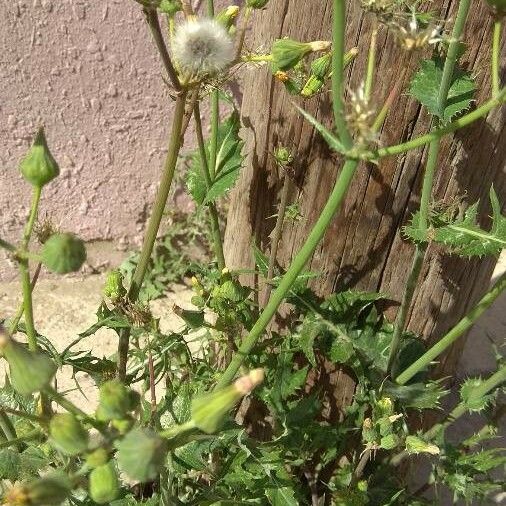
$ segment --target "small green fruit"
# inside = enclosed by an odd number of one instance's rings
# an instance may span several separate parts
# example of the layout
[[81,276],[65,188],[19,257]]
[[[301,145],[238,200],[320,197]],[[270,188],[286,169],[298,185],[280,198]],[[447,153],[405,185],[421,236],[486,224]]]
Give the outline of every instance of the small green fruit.
[[49,384],[55,373],[57,368],[55,363],[45,354],[41,352],[31,352],[23,345],[3,335],[0,338],[0,352],[2,353],[9,365],[11,383],[14,389],[19,393],[23,395],[28,395],[41,390]]
[[72,234],[68,233],[59,233],[51,236],[45,243],[42,249],[42,263],[51,271],[59,274],[63,274],[77,271],[82,265],[86,259],[86,250],[83,241]]
[[107,504],[116,499],[119,493],[120,486],[114,463],[110,462],[106,464],[93,469],[89,476],[89,490],[90,496],[97,504]]
[[137,427],[130,431],[122,440],[117,443],[117,460],[120,467],[132,480],[143,482],[151,481],[157,477],[161,468],[164,465],[167,451],[166,441],[159,437],[155,432],[150,429]]
[[131,409],[132,401],[131,392],[124,384],[117,380],[111,380],[101,384],[99,391],[99,408],[97,411],[97,416],[102,420],[107,421],[117,419],[123,419]]
[[41,188],[59,175],[59,168],[50,151],[47,145],[43,128],[40,128],[35,138],[32,146],[26,155],[20,163],[20,171],[25,179],[34,186]]
[[316,41],[308,43],[299,42],[291,39],[286,38],[276,40],[272,47],[273,67],[274,71],[282,70],[288,70],[294,67],[307,55],[312,52],[325,50],[330,47],[330,43],[323,41]]
[[57,414],[51,418],[49,429],[52,444],[61,452],[69,456],[77,455],[83,452],[87,449],[89,441],[89,434],[73,414],[66,413],[64,414]]
[[105,465],[109,460],[109,452],[105,448],[101,447],[95,450],[87,455],[86,459],[86,463],[89,467],[93,469]]

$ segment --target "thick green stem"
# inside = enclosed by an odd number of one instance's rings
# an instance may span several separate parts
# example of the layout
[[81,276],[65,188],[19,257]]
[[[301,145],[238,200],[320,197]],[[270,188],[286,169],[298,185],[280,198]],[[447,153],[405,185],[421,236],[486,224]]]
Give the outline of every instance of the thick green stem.
[[423,370],[437,357],[442,353],[471,327],[479,317],[497,298],[506,288],[506,274],[503,274],[494,285],[471,311],[463,318],[440,340],[396,378],[396,382],[401,385],[405,384],[419,372]]
[[8,441],[16,438],[17,436],[15,428],[7,414],[8,409],[3,407],[0,410],[0,428]]
[[173,65],[164,40],[159,21],[157,11],[156,9],[148,8],[144,9],[145,16],[156,46],[158,50],[163,64],[172,85],[176,91],[181,91],[181,85],[176,71]]
[[272,290],[272,282],[277,254],[278,249],[281,238],[288,200],[290,185],[291,181],[289,175],[285,171],[283,186],[279,204],[275,227],[272,236],[270,249],[268,269],[266,277],[266,286],[262,304],[262,307],[266,305],[270,297]]
[[275,314],[278,308],[317,247],[341,203],[348,189],[358,164],[356,160],[347,160],[343,167],[332,192],[321,214],[302,247],[293,260],[290,266],[282,278],[280,283],[271,296],[265,308],[249,333],[244,339],[238,351],[234,356],[217,384],[216,389],[222,388],[231,382],[245,359],[261,336]]
[[400,347],[402,334],[404,330],[409,310],[417,284],[425,254],[425,246],[417,245],[413,259],[412,266],[407,280],[405,289],[401,303],[395,321],[393,334],[390,348],[388,364],[388,371],[391,368],[393,361],[397,355]]
[[[447,102],[449,90],[452,82],[460,48],[460,41],[471,4],[471,0],[461,0],[452,33],[451,41],[444,65],[442,79],[439,87],[437,99],[438,117],[442,119]],[[394,331],[389,354],[388,369],[389,371],[399,350],[406,323],[407,315],[412,303],[413,297],[423,262],[426,247],[416,246],[413,262],[401,303],[394,325]],[[424,234],[427,230],[434,177],[437,166],[441,141],[440,137],[430,143],[423,181],[419,212],[419,229]]]
[[21,277],[22,287],[23,301],[24,317],[28,342],[28,346],[31,352],[37,350],[37,338],[34,323],[32,297],[32,291],[29,270],[28,261],[24,259],[19,261],[19,268]]
[[207,0],[207,15],[210,17],[214,17],[215,12],[214,5],[214,0]]
[[214,180],[216,173],[216,167],[218,143],[218,131],[220,114],[219,107],[219,91],[216,89],[211,92],[210,98],[211,112],[210,122],[211,130],[210,135],[209,158],[209,172],[212,180]]
[[492,79],[492,97],[496,97],[499,93],[500,89],[500,44],[502,25],[502,19],[497,19],[494,23],[493,35],[492,48],[491,71]]
[[473,111],[450,123],[442,127],[434,129],[429,133],[420,136],[403,143],[398,144],[379,149],[374,152],[366,153],[360,157],[365,160],[374,160],[385,157],[398,155],[412,150],[421,147],[467,126],[487,115],[490,111],[496,107],[501,106],[506,102],[506,88],[504,86],[496,97],[489,100]]
[[[358,165],[358,160],[346,160],[332,191],[318,219],[303,245],[297,254],[251,330],[244,340],[216,385],[216,389],[222,388],[232,381],[244,361],[272,319],[292,286],[319,244],[339,207],[349,187]],[[333,106],[334,118],[339,136],[346,149],[350,149],[353,143],[344,118],[344,108],[342,95],[344,70],[344,32],[346,24],[346,9],[345,0],[333,0],[333,41],[332,76]]]
[[333,0],[333,35],[332,68],[332,93],[334,120],[339,139],[346,150],[351,149],[353,141],[348,130],[344,114],[343,87],[344,89],[344,69],[346,14],[346,4],[345,0]]
[[[212,181],[209,168],[203,134],[199,103],[197,100],[194,106],[195,127],[201,163],[201,167],[202,175],[205,181],[208,192],[212,185]],[[219,222],[219,215],[215,204],[211,202],[208,205],[211,221],[211,228],[215,253],[219,269],[222,270],[225,266],[225,262],[222,239]]]
[[42,188],[34,185],[31,205],[30,214],[26,226],[25,226],[22,244],[22,250],[25,251],[27,250],[32,233],[35,222],[37,217]]
[[[149,263],[168,197],[182,141],[181,132],[187,94],[185,90],[177,96],[170,136],[168,151],[160,184],[151,213],[138,263],[129,288],[128,297],[131,302],[135,302],[138,297]],[[122,329],[119,339],[118,350],[118,362],[117,371],[118,377],[122,382],[125,378],[129,343],[129,329]]]

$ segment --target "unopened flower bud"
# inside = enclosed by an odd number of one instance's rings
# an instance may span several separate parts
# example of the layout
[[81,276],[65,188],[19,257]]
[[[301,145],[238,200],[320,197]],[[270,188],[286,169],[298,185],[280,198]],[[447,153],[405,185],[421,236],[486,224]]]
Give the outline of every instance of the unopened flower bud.
[[45,243],[42,249],[42,263],[52,272],[63,274],[77,271],[82,265],[86,259],[86,250],[83,241],[72,234],[68,233],[59,233],[51,236]]
[[289,149],[283,146],[280,146],[275,150],[274,155],[275,160],[278,165],[282,166],[286,166],[290,164],[293,160],[293,157]]
[[193,400],[191,407],[191,418],[197,428],[206,433],[211,434],[218,431],[229,412],[240,399],[251,392],[255,387],[263,381],[264,373],[262,369],[255,369],[248,374],[236,380],[232,385],[216,391],[205,394]]
[[104,447],[99,447],[87,455],[86,460],[86,464],[92,469],[106,464],[109,460],[109,452]]
[[118,300],[126,295],[126,290],[123,285],[123,274],[118,270],[113,270],[108,273],[106,279],[103,290],[104,295],[114,301]]
[[158,7],[160,11],[170,16],[173,16],[178,12],[182,10],[182,5],[180,0],[161,0]]
[[118,380],[111,380],[101,384],[99,391],[99,406],[97,410],[97,417],[105,421],[117,419],[123,419],[131,409],[132,405],[132,397],[129,389],[122,383]]
[[89,441],[89,434],[73,414],[67,413],[54,415],[51,420],[49,426],[49,432],[52,444],[61,452],[69,456],[77,455],[83,452],[87,449]]
[[28,395],[41,390],[49,384],[55,373],[57,368],[55,363],[45,354],[41,352],[34,352],[30,351],[23,345],[11,339],[6,335],[0,333],[0,352],[9,364],[10,374],[10,378],[12,386],[17,392],[23,395]]
[[273,67],[277,70],[287,70],[294,67],[306,56],[312,52],[327,50],[330,46],[330,43],[326,41],[317,41],[305,43],[286,38],[276,40],[272,47]]
[[59,168],[50,151],[47,144],[43,128],[40,128],[35,138],[32,146],[25,157],[20,163],[20,171],[25,179],[34,186],[41,188],[59,175]]
[[113,463],[109,462],[92,470],[89,476],[89,492],[92,500],[99,504],[108,504],[116,499],[119,493],[120,486],[116,469]]
[[48,506],[59,505],[67,499],[71,492],[70,485],[65,477],[59,476],[48,476],[36,480],[30,483],[20,485],[12,488],[4,497],[4,504],[7,506]]
[[227,29],[231,28],[240,10],[238,5],[232,5],[227,7],[221,11],[216,15],[215,19],[220,23]]

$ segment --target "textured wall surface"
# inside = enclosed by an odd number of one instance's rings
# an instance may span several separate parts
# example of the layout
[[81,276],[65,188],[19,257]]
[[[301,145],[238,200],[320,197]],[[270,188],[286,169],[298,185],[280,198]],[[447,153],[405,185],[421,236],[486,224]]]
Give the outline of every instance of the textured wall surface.
[[[135,2],[124,0],[13,0],[0,3],[0,236],[13,240],[17,238],[28,211],[30,187],[20,177],[17,166],[40,124],[45,125],[49,144],[61,168],[61,176],[45,188],[41,211],[50,215],[61,228],[78,233],[85,239],[126,239],[130,242],[138,240],[143,228],[149,203],[153,197],[164,152],[172,107],[170,98],[160,77],[160,64],[144,23],[140,8]],[[6,274],[6,262],[0,260],[0,277]]]

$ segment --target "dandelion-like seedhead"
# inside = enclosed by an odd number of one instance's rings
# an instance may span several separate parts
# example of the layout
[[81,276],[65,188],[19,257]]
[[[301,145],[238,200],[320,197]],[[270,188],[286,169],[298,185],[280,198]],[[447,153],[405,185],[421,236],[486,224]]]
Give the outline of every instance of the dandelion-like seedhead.
[[225,69],[234,59],[234,45],[225,28],[215,20],[206,19],[189,20],[177,27],[172,43],[172,53],[181,73],[190,78],[200,77],[217,74]]

